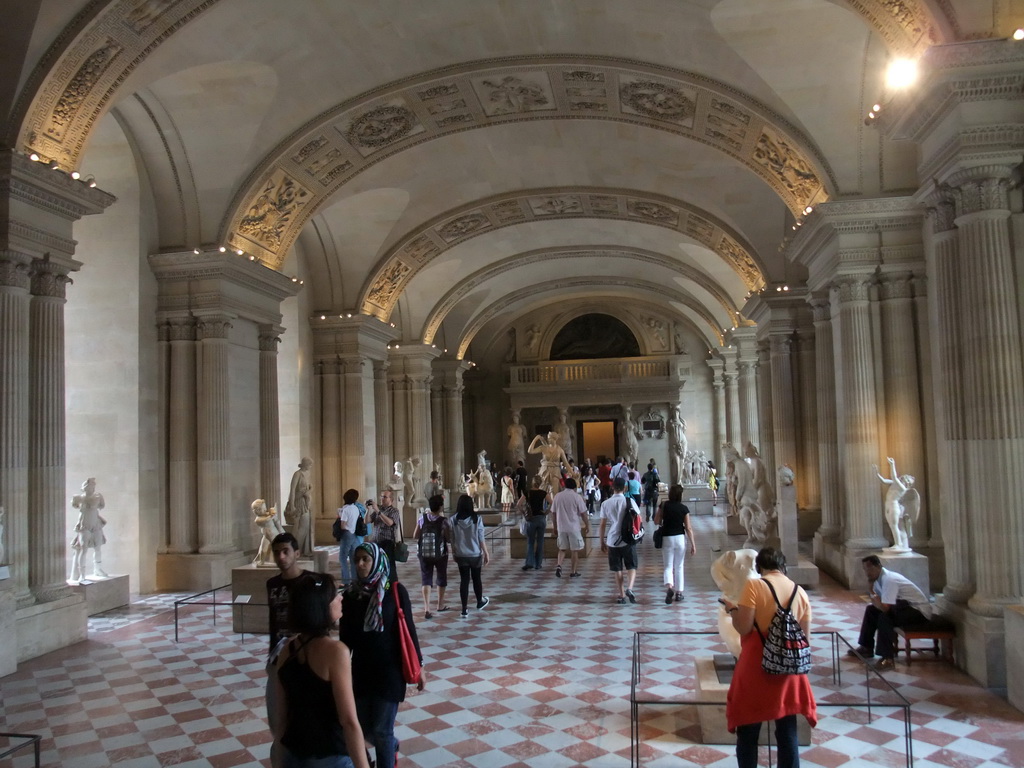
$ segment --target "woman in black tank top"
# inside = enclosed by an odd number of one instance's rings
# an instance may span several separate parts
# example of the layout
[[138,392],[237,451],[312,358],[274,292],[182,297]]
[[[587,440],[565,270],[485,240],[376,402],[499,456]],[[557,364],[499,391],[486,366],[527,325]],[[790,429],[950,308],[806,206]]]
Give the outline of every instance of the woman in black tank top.
[[332,576],[315,573],[315,577],[295,587],[290,591],[289,624],[298,633],[289,643],[279,657],[275,670],[278,704],[271,730],[279,744],[275,748],[283,768],[331,767],[353,765],[357,768],[370,768],[353,695],[349,649],[341,642],[331,639],[328,634],[342,616],[341,599]]

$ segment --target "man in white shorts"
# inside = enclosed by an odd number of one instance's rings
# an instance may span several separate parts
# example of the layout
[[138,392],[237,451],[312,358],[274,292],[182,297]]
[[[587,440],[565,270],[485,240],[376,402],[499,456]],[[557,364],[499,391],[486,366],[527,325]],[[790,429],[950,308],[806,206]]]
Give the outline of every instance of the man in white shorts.
[[570,578],[579,577],[578,565],[579,553],[584,547],[583,535],[588,527],[588,516],[585,502],[576,492],[576,480],[568,476],[564,482],[565,488],[555,495],[551,504],[558,549],[558,555],[555,573],[557,577],[561,577],[563,564],[566,552],[569,551],[571,556],[571,569]]

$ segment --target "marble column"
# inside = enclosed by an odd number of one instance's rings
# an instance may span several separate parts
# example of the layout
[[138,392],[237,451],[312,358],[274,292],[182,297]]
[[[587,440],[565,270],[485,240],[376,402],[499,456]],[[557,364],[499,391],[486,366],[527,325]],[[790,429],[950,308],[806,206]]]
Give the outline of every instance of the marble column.
[[281,494],[280,437],[278,378],[277,366],[278,358],[278,347],[283,328],[270,324],[262,324],[258,326],[259,360],[260,443],[260,491],[268,506],[276,506],[283,519],[284,501]]
[[28,468],[29,490],[29,585],[38,602],[46,602],[67,594],[65,501],[66,477],[65,446],[64,316],[65,292],[70,267],[46,258],[32,261],[31,300],[29,310],[29,457]]
[[6,518],[6,551],[16,598],[20,603],[30,602],[32,598],[29,588],[28,565],[29,537],[28,532],[29,370],[29,337],[30,271],[31,257],[7,249],[0,252],[0,505],[4,505]]
[[[928,502],[923,448],[924,440],[917,359],[913,299],[910,273],[882,274],[879,279],[882,341],[881,354],[885,391],[885,416],[887,455],[896,459],[897,470],[901,475],[908,474],[915,478],[915,487],[921,495],[925,509]],[[911,545],[918,548],[928,542],[927,521],[921,520],[919,525],[914,526]],[[887,468],[880,467],[881,474],[887,476]]]
[[[432,382],[430,391],[431,437],[432,451],[435,462],[443,467],[446,463],[446,448],[447,442],[445,433],[446,421],[444,414],[444,381],[439,381],[436,376]],[[429,477],[429,473],[435,469],[433,465],[423,468],[424,480]]]
[[322,508],[314,513],[317,517],[325,518],[334,516],[336,508],[341,506],[343,493],[341,475],[342,416],[341,410],[342,396],[341,362],[335,359],[321,360],[319,365],[321,392],[321,447],[322,465],[320,473],[322,488]]
[[774,478],[776,463],[774,447],[774,438],[775,430],[773,406],[773,388],[770,349],[769,341],[758,342],[758,379],[757,386],[759,421],[759,439],[755,444],[759,448],[759,452],[765,467],[770,477]]
[[727,441],[728,429],[728,410],[727,405],[729,385],[735,386],[735,376],[726,376],[720,371],[716,370],[713,379],[714,415],[714,429],[713,450],[709,453],[714,457],[717,468],[722,468],[725,464],[721,447],[723,443]]
[[939,403],[934,383],[933,353],[932,336],[935,330],[931,323],[927,274],[918,274],[912,280],[915,327],[918,343],[917,350],[919,366],[926,475],[922,496],[928,500],[922,511],[919,524],[921,535],[927,537],[927,547],[940,550],[944,547],[940,522],[941,506],[939,484],[938,438],[936,413]]
[[198,548],[198,506],[196,460],[197,436],[196,408],[197,404],[195,322],[190,316],[167,318],[167,331],[169,340],[168,433],[168,539],[167,552],[175,554],[195,553]]
[[[792,346],[793,342],[791,334],[773,334],[769,339],[771,375],[771,404],[774,441],[774,451],[773,462],[767,465],[768,470],[774,472],[784,464],[789,464],[795,471],[797,467],[796,426],[796,417],[794,405],[794,384]],[[771,478],[774,486],[774,474]]]
[[736,445],[740,446],[749,440],[752,442],[759,439],[758,398],[757,384],[758,380],[757,363],[756,359],[746,360],[741,357],[738,364],[739,427],[736,440]]
[[378,489],[385,488],[390,480],[393,468],[391,456],[393,456],[391,411],[388,387],[388,362],[383,360],[375,360],[373,364],[374,386],[374,405],[377,442],[376,468]]
[[[403,372],[392,367],[389,373],[389,385],[391,397],[392,429],[392,461],[404,461],[410,457],[409,426],[409,384]],[[390,468],[388,474],[389,478],[391,474]]]
[[836,421],[836,389],[833,335],[831,324],[831,303],[827,295],[810,299],[814,315],[815,338],[815,387],[818,392],[816,422],[818,468],[821,494],[820,498],[822,519],[817,535],[826,542],[835,543],[843,535],[842,522],[842,500]]
[[197,397],[197,467],[199,499],[198,512],[199,554],[219,554],[234,551],[233,524],[236,515],[231,499],[231,453],[228,340],[232,317],[221,313],[198,317],[198,355],[199,363]]
[[421,466],[424,470],[433,466],[433,453],[430,400],[431,377],[428,372],[409,376],[409,426],[410,456],[420,456]]
[[[372,360],[358,354],[343,357],[342,364],[344,403],[343,413],[344,425],[344,438],[341,460],[341,475],[343,490],[352,487],[360,491],[361,496],[376,495],[377,451],[374,399],[374,385]],[[338,496],[338,507],[342,501]]]
[[442,436],[443,453],[435,455],[435,461],[441,463],[445,487],[452,489],[457,488],[461,475],[465,470],[465,455],[463,413],[463,394],[464,390],[463,377],[469,366],[464,360],[446,360],[434,361],[435,380],[442,397],[440,416],[433,424],[433,432]]
[[846,546],[848,550],[874,549],[889,545],[883,533],[882,499],[872,465],[878,463],[878,418],[875,391],[874,355],[870,317],[870,276],[850,275],[836,279],[839,302],[839,318],[842,352],[838,365],[842,381],[846,468],[845,473]]
[[964,372],[964,413],[966,466],[961,468],[968,478],[970,506],[975,533],[972,544],[977,590],[967,604],[978,615],[1002,618],[1004,606],[1019,603],[1024,592],[1024,530],[1018,509],[1024,494],[1024,378],[1015,257],[1010,241],[1008,193],[1012,171],[1009,167],[980,167],[959,171],[948,180],[956,207],[959,248],[961,257],[959,285],[962,295],[960,363]]
[[799,384],[798,389],[800,394],[798,402],[799,429],[798,438],[799,467],[797,477],[797,486],[799,497],[799,504],[802,509],[819,510],[821,505],[821,496],[819,476],[817,418],[817,408],[818,390],[816,386],[815,335],[812,328],[803,324],[797,331],[797,367]]

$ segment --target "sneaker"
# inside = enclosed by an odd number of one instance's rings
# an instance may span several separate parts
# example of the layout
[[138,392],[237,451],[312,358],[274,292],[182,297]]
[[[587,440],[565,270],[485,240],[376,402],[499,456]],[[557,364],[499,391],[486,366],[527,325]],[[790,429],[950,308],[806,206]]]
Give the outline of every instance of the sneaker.
[[678,602],[682,602],[684,599],[684,594],[681,592],[677,592],[675,595],[675,601]]
[[477,610],[483,610],[489,604],[490,600],[489,596],[484,596],[481,600],[477,605]]
[[895,663],[893,658],[882,657],[873,663],[873,667],[875,670],[880,672],[885,671],[890,671],[895,669]]
[[636,597],[632,590],[628,589],[625,591],[625,595],[631,603],[635,604],[637,602]]
[[574,572],[570,573],[570,578],[576,578],[581,576],[581,572]]
[[556,577],[557,577],[561,578],[562,574],[562,569],[561,565],[557,565],[559,566],[556,566],[555,573]]
[[617,604],[622,605],[626,604],[627,601],[625,597],[618,597],[616,601]]
[[464,619],[468,618],[468,610],[467,608],[463,608],[460,614],[460,618]]
[[531,565],[526,565],[522,566],[521,570],[525,572],[526,571],[533,570],[533,566]]
[[675,597],[675,591],[671,587],[666,588],[665,605],[671,605]]
[[874,655],[871,649],[861,646],[857,648],[846,651],[846,656],[850,658],[861,659],[871,659]]

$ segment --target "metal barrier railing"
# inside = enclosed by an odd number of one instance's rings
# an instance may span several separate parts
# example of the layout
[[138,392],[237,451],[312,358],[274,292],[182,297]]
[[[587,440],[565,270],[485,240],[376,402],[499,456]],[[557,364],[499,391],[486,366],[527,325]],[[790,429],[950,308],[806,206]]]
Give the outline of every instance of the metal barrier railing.
[[42,736],[35,734],[0,733],[0,738],[11,740],[13,739],[24,740],[23,743],[16,744],[1,752],[0,753],[0,759],[10,756],[32,745],[34,752],[34,762],[35,768],[39,768],[41,757],[41,744]]
[[[268,607],[267,603],[254,603],[249,600],[242,602],[235,598],[227,601],[217,601],[216,594],[221,591],[226,591],[230,593],[231,585],[223,585],[174,601],[175,642],[179,642],[179,608],[183,606],[200,605],[213,607],[213,624],[216,625],[217,619],[217,607],[222,606],[235,608],[242,607]],[[212,594],[213,599],[208,601],[198,599]],[[244,642],[244,624],[243,622],[241,632]],[[244,610],[242,620],[244,622]]]
[[[840,686],[842,682],[842,672],[839,661],[843,643],[865,664],[864,700],[824,701],[817,697],[816,708],[867,709],[868,723],[872,722],[872,708],[900,709],[903,713],[906,768],[912,768],[913,758],[910,711],[911,704],[891,683],[860,656],[851,644],[836,631],[817,631],[809,633],[813,637],[829,636],[832,680],[833,685]],[[685,636],[718,637],[718,632],[681,631],[634,632],[630,697],[631,719],[631,729],[630,766],[640,766],[640,729],[639,710],[641,706],[705,706],[723,707],[725,702],[694,699],[639,698],[638,693],[642,675],[643,638],[647,636]],[[872,699],[871,675],[876,677],[895,699],[895,703],[882,703]],[[772,730],[768,727],[769,768],[771,764],[771,750]]]

